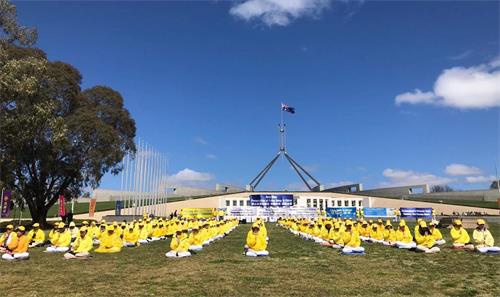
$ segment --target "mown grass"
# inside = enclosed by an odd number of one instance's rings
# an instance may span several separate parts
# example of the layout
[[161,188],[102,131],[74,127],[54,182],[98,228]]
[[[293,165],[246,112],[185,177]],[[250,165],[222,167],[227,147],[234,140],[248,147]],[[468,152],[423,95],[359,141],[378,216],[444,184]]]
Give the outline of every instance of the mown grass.
[[[444,248],[440,254],[428,255],[376,245],[365,245],[367,254],[363,256],[343,256],[337,251],[295,237],[287,231],[268,223],[270,258],[248,258],[242,255],[244,241],[250,225],[241,225],[226,238],[215,243],[190,258],[178,259],[168,259],[163,255],[168,249],[169,241],[157,242],[134,249],[124,249],[120,254],[97,254],[89,261],[65,261],[60,254],[44,254],[41,249],[31,249],[31,260],[12,263],[0,262],[1,279],[0,284],[1,296],[376,296],[500,296],[500,255],[483,255],[467,252],[456,251]],[[500,225],[492,225],[491,229],[499,243]],[[449,231],[443,229],[443,233],[449,241]]]

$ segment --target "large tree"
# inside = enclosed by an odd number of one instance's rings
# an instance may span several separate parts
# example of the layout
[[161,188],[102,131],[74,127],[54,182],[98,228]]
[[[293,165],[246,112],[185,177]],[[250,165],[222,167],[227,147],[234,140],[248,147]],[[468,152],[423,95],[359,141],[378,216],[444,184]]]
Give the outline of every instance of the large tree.
[[135,123],[123,104],[123,99],[117,91],[105,86],[98,86],[81,91],[81,74],[71,65],[61,62],[48,60],[44,52],[39,49],[22,47],[23,43],[17,38],[7,37],[0,42],[0,179],[6,186],[16,190],[29,209],[34,221],[45,224],[48,209],[55,203],[61,194],[70,199],[78,197],[83,189],[88,187],[97,188],[103,175],[108,172],[116,175],[122,168],[120,163],[125,153],[134,152]]

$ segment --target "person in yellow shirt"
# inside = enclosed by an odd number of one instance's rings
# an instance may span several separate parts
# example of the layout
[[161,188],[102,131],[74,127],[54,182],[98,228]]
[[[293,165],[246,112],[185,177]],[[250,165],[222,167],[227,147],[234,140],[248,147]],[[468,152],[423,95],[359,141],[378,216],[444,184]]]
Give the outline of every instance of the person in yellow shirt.
[[199,227],[195,227],[189,235],[189,245],[190,243],[189,250],[192,251],[199,251],[203,249],[203,240],[199,231]]
[[65,228],[65,224],[61,222],[58,226],[57,232],[54,237],[52,241],[52,245],[48,247],[47,248],[45,252],[55,253],[58,252],[66,252],[69,250],[71,242],[71,235],[70,231]]
[[29,241],[29,246],[30,248],[34,247],[41,246],[44,244],[45,240],[45,234],[40,228],[39,223],[35,223],[34,225],[33,223],[33,229],[31,230],[27,233],[27,237]]
[[5,252],[2,256],[2,259],[10,261],[11,260],[25,260],[29,259],[29,255],[28,250],[29,240],[25,233],[26,233],[24,226],[19,226],[16,230],[16,237],[11,240],[8,245]]
[[492,253],[496,253],[500,252],[500,247],[494,246],[494,239],[490,231],[486,227],[486,222],[482,219],[478,219],[476,228],[473,232],[473,238],[475,246],[476,251],[482,253],[486,253],[490,252]]
[[137,231],[139,235],[138,240],[139,243],[142,244],[147,244],[149,243],[148,238],[148,231],[143,222],[140,222],[138,225],[138,229]]
[[28,248],[29,240],[27,235],[26,237],[26,229],[23,225],[16,228],[16,236],[12,238],[7,247],[4,254],[2,255],[2,259],[10,261],[13,260],[25,260],[29,259],[30,255],[28,252]]
[[4,234],[0,237],[0,252],[3,252],[8,247],[9,243],[17,237],[16,231],[15,233],[14,230],[14,226],[10,224],[6,226],[6,230]]
[[364,241],[369,241],[370,239],[370,229],[368,223],[368,222],[363,220],[359,229],[360,237],[361,240]]
[[474,248],[473,244],[470,243],[470,237],[467,232],[462,226],[462,222],[458,219],[456,219],[453,223],[453,227],[450,231],[450,234],[453,240],[453,248],[458,249],[464,249],[473,250]]
[[245,249],[245,255],[251,257],[264,256],[268,256],[269,252],[266,250],[267,246],[267,242],[266,237],[263,232],[262,234],[258,225],[253,225],[251,229],[247,234]]
[[100,253],[115,253],[120,252],[123,245],[122,241],[120,237],[115,231],[115,226],[111,225],[106,227],[106,231],[108,231],[101,235],[100,239],[100,243],[99,247],[95,250],[95,252]]
[[384,240],[383,229],[380,228],[380,222],[376,222],[378,223],[373,224],[371,229],[370,232],[370,237],[367,241],[375,243],[382,243]]
[[70,251],[64,254],[64,259],[86,259],[90,258],[90,251],[93,247],[93,243],[92,236],[89,234],[87,226],[82,226],[79,230],[79,236],[75,240],[72,245]]
[[139,240],[139,230],[135,230],[133,225],[129,224],[128,228],[124,231],[122,235],[123,243],[123,247],[135,247],[140,245]]
[[419,225],[419,230],[418,232],[420,233],[419,242],[416,248],[417,251],[421,251],[427,253],[436,253],[440,251],[439,247],[435,246],[436,241],[434,237],[427,226],[427,225],[425,221],[421,221]]
[[396,232],[396,245],[398,248],[405,249],[411,249],[416,248],[416,242],[413,241],[413,237],[408,226],[406,225],[405,221],[401,220],[399,224],[399,228]]
[[95,228],[94,231],[93,244],[96,245],[100,244],[100,239],[102,235],[106,233],[106,227],[107,229],[106,223],[100,223],[99,228],[96,230]]
[[342,239],[343,237],[343,233],[344,233],[341,229],[340,223],[339,222],[335,222],[332,229],[334,229],[330,232],[329,237],[329,242],[331,243],[331,247],[334,248],[338,249],[342,248],[344,244]]
[[429,229],[436,242],[437,245],[442,245],[446,243],[446,242],[443,237],[441,232],[440,231],[437,227],[437,226],[439,223],[438,221],[432,220],[429,224]]
[[387,246],[395,246],[396,244],[396,231],[394,230],[392,225],[390,221],[388,220],[387,220],[384,231],[383,236],[384,237],[383,244]]
[[182,229],[184,230],[177,230],[175,235],[171,240],[170,246],[171,250],[165,254],[166,257],[171,258],[179,258],[188,257],[192,255],[189,251],[189,240],[187,236],[187,229]]
[[[349,220],[345,223],[346,230],[345,233],[349,233],[349,240],[345,240],[344,242],[344,246],[342,250],[343,255],[344,254],[364,254],[365,249],[361,246],[361,242],[358,231],[353,227],[353,223]],[[344,236],[344,239],[347,239],[347,236]]]

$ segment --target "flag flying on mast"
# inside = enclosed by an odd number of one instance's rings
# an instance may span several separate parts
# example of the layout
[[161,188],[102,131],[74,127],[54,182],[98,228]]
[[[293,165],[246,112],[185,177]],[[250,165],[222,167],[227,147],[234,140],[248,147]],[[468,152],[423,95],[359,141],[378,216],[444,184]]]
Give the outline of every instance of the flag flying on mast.
[[295,113],[295,108],[287,105],[288,104],[281,103],[281,109],[284,111],[289,112],[293,114]]

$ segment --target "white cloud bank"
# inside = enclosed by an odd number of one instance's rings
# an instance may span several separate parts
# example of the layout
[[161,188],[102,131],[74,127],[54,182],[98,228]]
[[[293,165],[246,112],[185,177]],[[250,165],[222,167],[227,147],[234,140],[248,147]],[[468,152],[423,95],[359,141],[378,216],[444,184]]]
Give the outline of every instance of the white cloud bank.
[[245,21],[258,20],[269,26],[286,26],[296,19],[307,16],[312,17],[316,17],[325,9],[329,7],[332,1],[330,0],[245,0],[234,5],[230,10],[230,14]]
[[383,176],[389,180],[380,184],[383,186],[396,186],[417,185],[421,184],[438,185],[442,185],[454,182],[455,180],[451,178],[438,176],[428,173],[424,173],[416,172],[409,170],[404,170],[394,169],[388,168],[383,171]]
[[214,179],[212,175],[208,173],[200,172],[187,168],[186,168],[168,177],[167,182],[172,185],[191,185],[191,186],[210,181]]
[[400,94],[395,97],[395,101],[396,105],[407,104],[427,104],[445,106],[460,109],[486,109],[500,106],[500,56],[489,63],[470,67],[454,67],[443,71],[435,81],[433,91],[424,92],[419,89],[413,91]]
[[480,175],[482,173],[480,169],[476,167],[464,165],[465,164],[458,164],[454,163],[456,164],[451,164],[447,166],[446,165],[445,172],[446,174],[452,176],[476,175]]
[[488,183],[493,181],[497,179],[496,178],[495,176],[469,176],[465,178],[465,179],[467,183],[473,183],[471,184],[478,183]]

